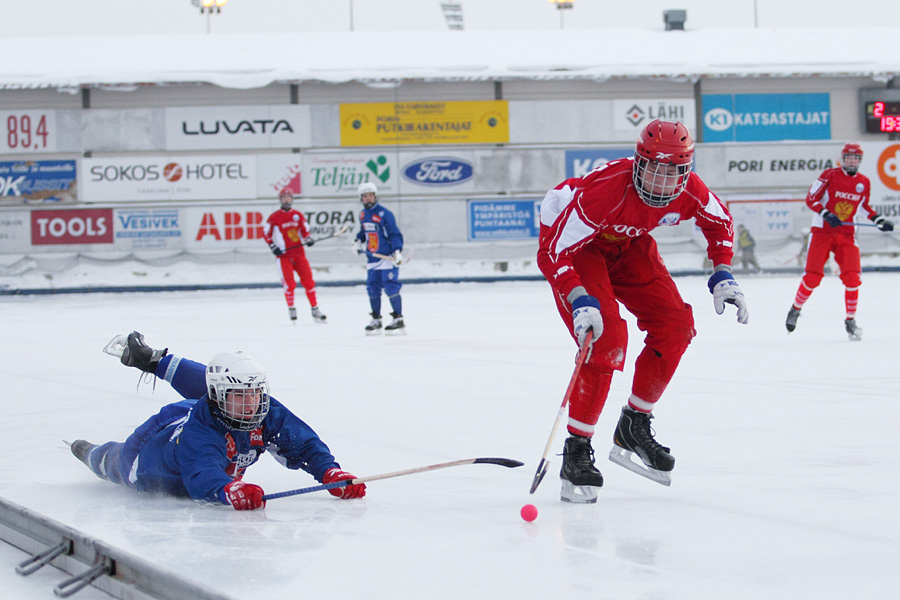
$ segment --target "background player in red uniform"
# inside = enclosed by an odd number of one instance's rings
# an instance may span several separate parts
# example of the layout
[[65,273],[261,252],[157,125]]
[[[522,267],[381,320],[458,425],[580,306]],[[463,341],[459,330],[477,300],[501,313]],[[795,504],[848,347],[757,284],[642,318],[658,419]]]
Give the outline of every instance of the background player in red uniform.
[[869,204],[870,180],[858,171],[863,155],[861,145],[849,142],[842,148],[840,166],[824,170],[811,187],[806,198],[806,205],[817,214],[813,218],[804,274],[786,320],[786,327],[789,333],[795,330],[801,309],[823,278],[825,264],[832,252],[840,270],[840,277],[845,287],[845,307],[846,311],[845,328],[850,340],[860,340],[863,331],[857,324],[855,318],[859,292],[861,267],[859,250],[855,237],[856,228],[853,224],[859,210],[863,209],[881,232],[893,231],[893,223],[876,213]]
[[311,307],[312,319],[318,323],[326,323],[326,316],[318,309],[314,278],[308,260],[305,255],[304,246],[312,246],[315,241],[311,238],[307,222],[302,213],[292,208],[293,195],[290,190],[284,188],[279,195],[281,209],[271,214],[268,218],[263,230],[264,238],[273,253],[279,259],[282,275],[282,283],[291,321],[297,321],[296,310],[294,303],[294,293],[296,286],[294,271],[298,275]]
[[[707,253],[715,268],[708,284],[717,314],[723,314],[726,302],[736,305],[738,322],[747,323],[748,311],[742,291],[730,273],[734,238],[732,217],[720,201],[692,171],[694,147],[690,133],[683,124],[653,120],[640,133],[634,157],[612,161],[582,177],[568,179],[546,194],[541,206],[541,226],[538,265],[552,287],[558,310],[571,333],[581,345],[589,330],[593,330],[592,347],[574,385],[568,413],[568,431],[561,473],[563,501],[594,502],[604,478],[594,464],[591,438],[608,394],[613,372],[623,368],[627,345],[627,326],[619,313],[618,302],[636,317],[638,328],[647,333],[644,348],[636,360],[632,391],[615,430],[611,461],[667,486],[675,463],[669,449],[656,442],[650,427],[651,413],[674,373],[695,332],[691,307],[683,301],[659,254],[651,230],[693,218],[708,241]],[[642,463],[631,461],[635,452]]]

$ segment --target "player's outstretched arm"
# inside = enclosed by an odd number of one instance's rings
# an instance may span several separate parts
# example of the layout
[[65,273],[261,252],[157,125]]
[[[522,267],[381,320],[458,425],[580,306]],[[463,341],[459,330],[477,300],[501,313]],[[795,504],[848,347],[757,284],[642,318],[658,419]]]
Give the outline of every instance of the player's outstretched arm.
[[714,299],[714,307],[717,314],[723,314],[726,303],[735,305],[737,309],[737,320],[742,324],[746,324],[750,316],[744,295],[739,285],[734,279],[727,265],[716,265],[714,273],[709,280],[708,285]]

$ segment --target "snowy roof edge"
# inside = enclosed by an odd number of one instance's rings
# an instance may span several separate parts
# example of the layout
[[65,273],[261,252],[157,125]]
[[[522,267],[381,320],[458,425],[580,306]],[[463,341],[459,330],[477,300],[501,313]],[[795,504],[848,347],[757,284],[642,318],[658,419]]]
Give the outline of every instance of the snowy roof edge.
[[[445,81],[614,79],[619,78],[662,78],[695,81],[702,78],[815,76],[868,77],[885,83],[900,74],[900,55],[891,50],[891,40],[900,39],[900,28],[849,28],[841,29],[717,29],[671,32],[633,29],[512,32],[429,32],[417,33],[369,32],[243,35],[28,38],[0,38],[0,50],[21,58],[6,63],[0,74],[0,89],[65,88],[192,83],[207,83],[225,88],[254,89],[277,83],[327,82],[334,83],[412,80]],[[838,38],[841,51],[832,60]]]

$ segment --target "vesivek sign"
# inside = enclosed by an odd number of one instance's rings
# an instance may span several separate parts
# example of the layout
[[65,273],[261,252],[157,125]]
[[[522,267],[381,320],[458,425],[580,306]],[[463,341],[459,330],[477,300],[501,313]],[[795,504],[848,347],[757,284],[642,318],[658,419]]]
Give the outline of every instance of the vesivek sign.
[[306,105],[262,105],[258,106],[231,106],[175,107],[165,109],[165,124],[166,150],[248,149],[257,148],[302,148],[311,146],[310,125],[310,107]]

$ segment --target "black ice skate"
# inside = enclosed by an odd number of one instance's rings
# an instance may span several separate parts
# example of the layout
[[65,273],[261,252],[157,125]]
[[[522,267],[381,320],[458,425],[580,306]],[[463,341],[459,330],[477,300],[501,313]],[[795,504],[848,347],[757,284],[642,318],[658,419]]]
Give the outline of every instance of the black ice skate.
[[406,334],[403,316],[392,311],[391,315],[393,319],[391,323],[384,327],[385,335],[404,335]]
[[75,457],[89,467],[90,467],[89,456],[90,451],[97,446],[85,440],[78,439],[69,444],[70,450]]
[[159,361],[167,354],[168,349],[159,350],[151,348],[144,342],[143,334],[136,331],[126,335],[116,335],[103,349],[105,353],[118,357],[123,365],[137,368],[146,373],[154,374]]
[[862,339],[863,329],[858,326],[854,318],[845,319],[845,328],[848,335],[849,340],[854,341],[859,341]]
[[561,487],[561,500],[566,502],[579,503],[593,503],[597,501],[598,490],[603,484],[603,476],[594,464],[594,454],[591,445],[590,438],[573,435],[565,440],[562,466],[560,471]]
[[[674,469],[675,459],[670,453],[670,449],[661,445],[654,439],[650,424],[651,415],[633,410],[629,407],[624,407],[614,435],[614,445],[609,454],[609,459],[616,464],[663,485],[669,486],[671,482],[670,472]],[[643,464],[632,459],[632,454],[637,454]]]
[[296,307],[289,307],[289,317],[292,323],[296,325],[297,317]]
[[311,314],[314,322],[324,324],[327,318],[321,311],[318,307],[313,307],[311,310]]
[[800,315],[800,309],[792,307],[790,309],[785,322],[786,328],[789,333],[794,331],[796,327],[798,319]]
[[372,321],[365,327],[365,331],[366,335],[380,335],[382,332],[382,319],[380,314],[372,313]]

